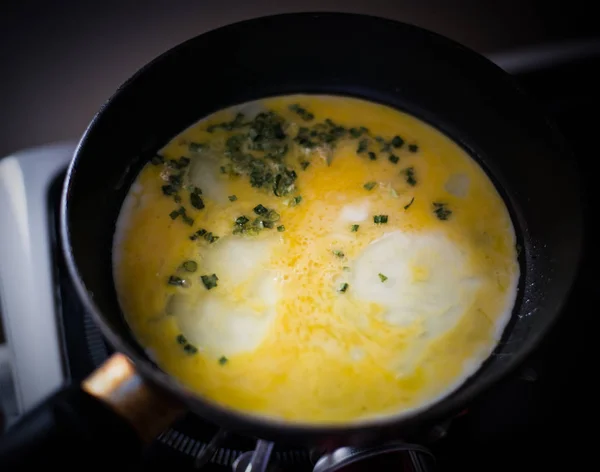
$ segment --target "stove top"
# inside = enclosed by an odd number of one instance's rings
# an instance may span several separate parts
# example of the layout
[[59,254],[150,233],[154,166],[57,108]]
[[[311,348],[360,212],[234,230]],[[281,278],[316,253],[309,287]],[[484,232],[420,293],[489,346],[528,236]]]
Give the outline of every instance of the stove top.
[[[574,468],[590,456],[586,447],[593,439],[580,427],[587,417],[591,423],[595,392],[587,380],[594,371],[592,312],[589,308],[600,277],[594,269],[600,254],[593,244],[596,228],[586,228],[586,251],[581,273],[562,317],[543,343],[514,374],[484,394],[459,417],[436,427],[426,441],[427,451],[387,455],[376,465],[368,463],[371,470],[402,470],[429,470],[434,462],[426,458],[429,450],[436,457],[436,470],[478,469],[493,470],[521,470],[560,463]],[[65,168],[73,149],[72,143],[52,147],[52,152],[64,156],[46,160],[46,174],[52,177],[45,185],[31,176],[42,171],[23,156],[15,162],[0,161],[0,198],[4,187],[12,199],[7,209],[0,206],[0,222],[11,210],[16,226],[0,232],[0,260],[17,264],[23,260],[34,269],[28,278],[6,281],[10,271],[0,268],[0,286],[8,341],[12,346],[17,402],[20,411],[24,411],[64,380],[80,381],[111,354],[111,350],[80,303],[67,274],[56,233],[57,209]],[[596,84],[600,83],[600,47],[587,54],[566,55],[570,60],[546,60],[558,55],[546,54],[532,68],[530,56],[498,58],[497,62],[510,65],[519,83],[547,111],[569,143],[580,167],[586,197],[585,214],[592,217],[592,192],[597,165],[595,137],[600,120],[594,116],[600,97]],[[198,457],[209,459],[202,471],[226,471],[245,452],[254,449],[255,440],[235,435],[225,437],[210,454],[201,455],[219,432],[218,428],[190,414],[157,438],[144,456],[144,465],[193,468]],[[320,456],[319,452],[277,445],[270,470],[311,471]],[[41,299],[28,301],[25,306],[17,305],[10,289],[37,283],[36,274],[51,270],[53,281],[41,285]],[[22,194],[33,185],[37,185],[48,219]],[[38,221],[48,222],[47,243],[38,237],[47,230]],[[17,324],[13,311],[31,325],[26,332],[22,319]],[[17,250],[8,255],[5,242],[16,245]],[[52,337],[48,353],[41,351],[41,343],[48,348],[48,337]],[[31,318],[31,313],[43,314],[43,321]]]

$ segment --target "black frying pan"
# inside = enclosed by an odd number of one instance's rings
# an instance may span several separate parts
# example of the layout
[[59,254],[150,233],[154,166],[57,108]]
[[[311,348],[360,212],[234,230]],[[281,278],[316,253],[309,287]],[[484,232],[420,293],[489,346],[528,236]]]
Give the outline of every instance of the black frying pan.
[[[177,402],[204,418],[223,427],[264,439],[324,446],[365,443],[391,437],[409,438],[431,422],[456,412],[518,365],[543,337],[558,316],[575,277],[581,252],[582,222],[578,176],[559,136],[505,73],[479,55],[451,41],[417,27],[368,16],[332,13],[269,16],[239,23],[201,35],[163,54],[125,83],[92,120],[77,149],[64,186],[61,231],[69,268],[79,294],[111,344],[130,359],[144,383],[137,382],[123,357],[114,358],[80,388],[63,391],[22,421],[4,443],[20,461],[33,445],[48,452],[68,436],[83,451],[94,451],[90,438],[100,442],[99,447],[116,447],[124,457],[133,457],[139,433],[151,435],[175,416]],[[457,391],[422,411],[402,416],[391,416],[360,425],[331,427],[289,424],[248,416],[219,406],[188,391],[178,381],[155,366],[135,340],[123,318],[113,284],[110,254],[116,219],[131,182],[148,159],[172,137],[202,117],[227,106],[269,96],[296,93],[342,94],[363,98],[401,109],[435,126],[465,148],[491,176],[509,207],[520,245],[521,278],[517,303],[510,323],[499,346],[479,371]],[[31,426],[49,411],[47,405],[53,408],[43,433]],[[112,438],[97,438],[109,429]],[[107,381],[107,375],[117,376],[117,381]]]

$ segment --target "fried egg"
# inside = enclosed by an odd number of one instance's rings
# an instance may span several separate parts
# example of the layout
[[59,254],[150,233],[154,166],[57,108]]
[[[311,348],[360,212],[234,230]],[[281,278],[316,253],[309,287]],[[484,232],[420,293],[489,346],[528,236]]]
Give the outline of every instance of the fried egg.
[[519,273],[514,230],[506,206],[487,175],[465,151],[443,134],[412,116],[386,106],[352,98],[312,95],[295,95],[260,100],[217,112],[174,137],[141,171],[124,202],[118,221],[113,246],[113,273],[120,305],[134,334],[164,370],[207,399],[233,409],[290,422],[318,424],[348,423],[420,409],[453,391],[471,375],[493,351],[508,321],[515,301]]

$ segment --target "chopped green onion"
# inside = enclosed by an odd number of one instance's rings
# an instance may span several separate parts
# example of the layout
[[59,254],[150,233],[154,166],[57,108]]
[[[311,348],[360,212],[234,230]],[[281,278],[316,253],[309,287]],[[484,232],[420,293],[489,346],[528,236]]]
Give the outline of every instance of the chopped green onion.
[[189,237],[191,241],[192,240],[193,241],[197,239],[202,236],[203,236],[208,232],[204,229],[199,229]]
[[224,356],[221,356],[218,361],[220,365],[224,365],[228,362],[228,358]]
[[302,170],[306,170],[307,168],[310,164],[310,162],[306,161],[301,161],[300,164]]
[[349,286],[349,284],[347,283],[342,283],[338,289],[338,292],[343,293],[345,293],[347,290]]
[[188,260],[183,263],[182,266],[184,270],[191,273],[196,272],[197,268],[197,264],[196,262],[192,260]]
[[214,233],[211,232],[209,232],[204,235],[204,239],[210,243],[212,244],[213,243],[219,239],[219,237],[212,234]]
[[171,285],[176,286],[180,286],[184,287],[185,286],[185,282],[184,279],[181,278],[176,276],[171,275],[170,277],[169,275],[168,284]]
[[382,282],[386,282],[384,281],[388,280],[388,277],[381,273],[378,274],[378,275],[381,281]]
[[410,202],[406,205],[404,206],[404,210],[407,210],[413,203],[415,199],[414,197],[413,197]]
[[368,155],[370,160],[374,160],[373,161],[377,159],[377,157],[375,153],[373,152],[369,152]]
[[374,218],[374,223],[377,224],[386,224],[388,221],[388,216],[386,215],[375,215]]
[[259,204],[252,210],[258,215],[264,215],[268,213],[268,209],[261,204]]
[[337,257],[342,258],[346,255],[340,250],[333,250],[332,253]]
[[409,185],[414,186],[418,183],[415,177],[415,172],[413,167],[409,167],[403,171],[405,173],[406,177],[406,181]]
[[175,195],[177,192],[177,188],[174,186],[170,184],[169,184],[162,186],[161,189],[164,195],[169,196]]
[[186,213],[182,214],[182,218],[183,222],[190,226],[193,226],[194,222],[194,219],[185,214]]
[[277,231],[279,232],[283,232],[285,231],[285,227],[284,225],[280,225],[277,227]]
[[393,154],[390,154],[389,158],[388,156],[388,160],[394,164],[397,164],[399,161],[399,157]]
[[344,271],[349,272],[351,270],[349,266],[345,266],[341,269]]
[[314,115],[303,108],[297,104],[293,104],[289,106],[289,109],[297,114],[305,121],[310,121],[314,119]]
[[400,148],[404,144],[404,140],[400,137],[398,136],[394,136],[391,142],[392,146],[395,148]]
[[180,215],[179,211],[175,210],[174,210],[168,214],[172,220],[174,220]]
[[185,345],[187,342],[187,340],[183,334],[179,334],[176,338],[177,343],[183,345]]
[[351,232],[357,232],[359,228],[359,225],[357,224],[353,224],[351,227]]
[[216,274],[212,274],[210,275],[203,275],[201,276],[201,280],[207,290],[211,290],[213,288],[217,286],[218,276],[217,278]]
[[355,151],[359,154],[363,153],[363,152],[367,151],[368,147],[368,139],[361,139],[358,144],[357,151]]
[[447,208],[447,204],[446,203],[442,203],[434,202],[433,205],[434,209],[433,211],[437,217],[438,219],[443,221],[448,220],[448,219],[452,213],[452,211],[451,210]]
[[414,144],[410,144],[408,147],[408,148],[411,153],[415,153],[418,152],[418,145]]
[[293,197],[288,203],[288,204],[290,207],[294,207],[298,205],[302,200],[302,196],[295,196],[297,197]]
[[235,195],[230,195],[228,198],[230,202],[233,202],[237,200],[237,196]]
[[270,210],[267,214],[266,219],[267,217],[268,221],[275,222],[279,220],[280,219],[280,215],[274,210]]
[[205,208],[204,202],[203,201],[199,194],[195,192],[190,194],[190,202],[194,208],[198,209],[202,209]]
[[363,185],[363,188],[369,191],[371,190],[377,185],[376,182],[372,181],[368,182]]
[[189,344],[184,345],[184,352],[188,354],[196,354],[198,350],[196,347],[188,343]]
[[242,226],[248,223],[249,219],[245,216],[239,216],[235,221],[236,225]]

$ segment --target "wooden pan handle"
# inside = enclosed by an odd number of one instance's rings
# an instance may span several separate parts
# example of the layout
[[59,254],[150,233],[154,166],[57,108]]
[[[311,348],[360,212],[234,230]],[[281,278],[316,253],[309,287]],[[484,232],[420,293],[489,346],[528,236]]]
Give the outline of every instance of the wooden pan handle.
[[131,424],[143,441],[149,442],[185,412],[185,408],[178,402],[171,397],[145,382],[137,373],[133,365],[126,356],[120,353],[115,353],[87,378],[81,384],[82,389],[103,402]]
[[0,439],[0,470],[19,470],[56,467],[64,469],[81,468],[81,457],[88,458],[97,469],[123,468],[138,466],[145,445],[184,412],[184,407],[161,391],[143,381],[127,358],[121,354],[115,354],[81,384],[69,385],[57,391],[19,419]]

